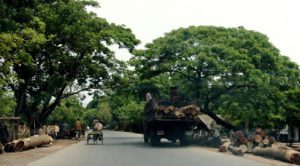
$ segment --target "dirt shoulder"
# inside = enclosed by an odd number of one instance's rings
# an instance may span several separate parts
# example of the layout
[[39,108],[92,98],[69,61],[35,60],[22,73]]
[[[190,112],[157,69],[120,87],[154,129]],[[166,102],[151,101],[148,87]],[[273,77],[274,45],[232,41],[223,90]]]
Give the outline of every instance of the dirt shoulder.
[[69,146],[75,143],[75,141],[74,140],[66,139],[62,139],[55,141],[55,143],[51,146],[47,146],[29,150],[21,152],[10,153],[6,153],[0,154],[0,166],[24,166],[32,162],[50,154],[57,151]]

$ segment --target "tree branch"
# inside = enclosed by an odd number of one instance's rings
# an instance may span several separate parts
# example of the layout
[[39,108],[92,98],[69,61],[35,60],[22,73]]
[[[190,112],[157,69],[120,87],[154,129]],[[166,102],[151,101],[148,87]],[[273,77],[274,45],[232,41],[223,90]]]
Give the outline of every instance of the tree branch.
[[75,92],[68,93],[63,95],[61,98],[61,99],[66,98],[79,93],[85,91],[92,89],[94,88],[92,87],[86,87],[88,88],[84,88]]

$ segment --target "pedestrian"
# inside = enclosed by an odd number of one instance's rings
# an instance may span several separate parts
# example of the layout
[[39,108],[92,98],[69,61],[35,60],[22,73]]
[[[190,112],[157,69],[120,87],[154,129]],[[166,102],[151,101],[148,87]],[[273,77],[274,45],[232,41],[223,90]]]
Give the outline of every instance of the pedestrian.
[[76,140],[79,141],[80,141],[81,131],[81,124],[80,119],[77,119],[75,122],[75,128]]

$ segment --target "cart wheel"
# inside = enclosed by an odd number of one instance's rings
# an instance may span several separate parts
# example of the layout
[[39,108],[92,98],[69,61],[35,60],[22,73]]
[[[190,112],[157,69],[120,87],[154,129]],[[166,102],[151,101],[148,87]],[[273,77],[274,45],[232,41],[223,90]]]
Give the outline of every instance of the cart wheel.
[[87,135],[87,144],[89,144],[90,135]]

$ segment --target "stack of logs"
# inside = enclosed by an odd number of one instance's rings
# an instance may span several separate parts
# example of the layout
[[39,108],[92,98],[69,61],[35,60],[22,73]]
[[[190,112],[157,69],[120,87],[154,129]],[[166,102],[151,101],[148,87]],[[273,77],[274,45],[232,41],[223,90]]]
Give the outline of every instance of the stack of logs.
[[251,153],[257,155],[270,157],[290,162],[296,164],[300,164],[300,152],[296,151],[289,147],[282,145],[279,143],[277,143],[273,137],[268,135],[265,131],[260,128],[257,128],[255,134],[250,136],[246,137],[242,131],[237,131],[233,134],[233,138],[232,142],[227,142],[220,146],[219,148],[219,152],[225,152],[228,150],[232,152],[233,154],[238,155],[242,155],[245,153]]
[[40,146],[52,144],[53,140],[49,135],[35,135],[28,138],[15,140],[14,140],[11,142],[7,143],[4,147],[4,151],[7,152],[19,152],[25,150],[31,149],[36,147],[40,147]]
[[194,105],[190,105],[178,108],[173,106],[165,106],[161,105],[157,107],[156,106],[155,113],[156,117],[158,118],[162,118],[166,117],[171,118],[191,119],[197,120],[199,119],[198,116],[200,113],[200,108]]

